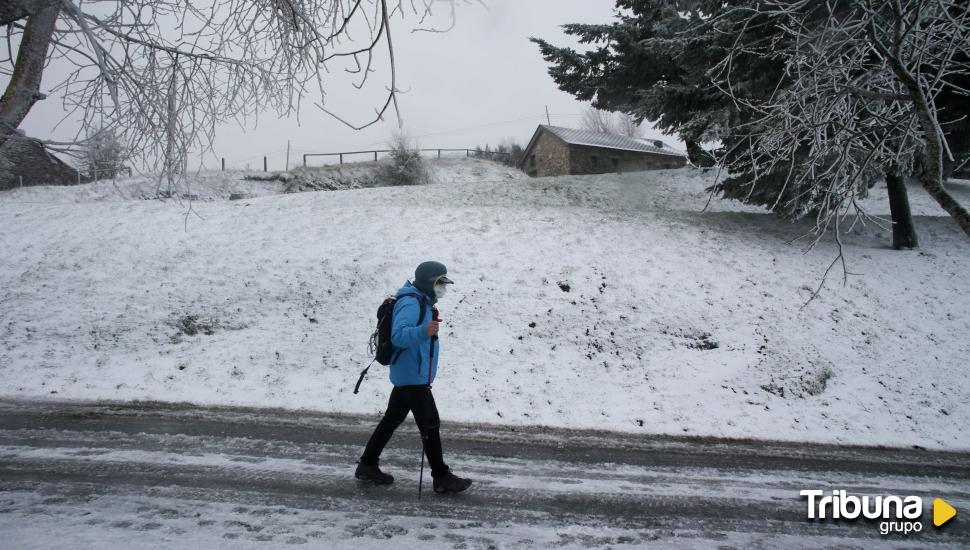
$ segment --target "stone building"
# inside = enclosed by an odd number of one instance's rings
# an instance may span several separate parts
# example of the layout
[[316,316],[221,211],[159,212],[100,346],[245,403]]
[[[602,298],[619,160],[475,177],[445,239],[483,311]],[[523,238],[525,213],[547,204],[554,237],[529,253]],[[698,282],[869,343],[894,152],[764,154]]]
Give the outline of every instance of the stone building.
[[78,173],[76,169],[68,165],[51,153],[47,151],[42,143],[34,139],[17,136],[6,139],[0,150],[0,190],[21,186],[40,185],[64,185],[75,184],[79,182]]
[[687,160],[686,155],[659,140],[632,137],[552,126],[540,125],[537,129],[525,150],[520,168],[531,176],[580,175],[676,168],[684,166]]

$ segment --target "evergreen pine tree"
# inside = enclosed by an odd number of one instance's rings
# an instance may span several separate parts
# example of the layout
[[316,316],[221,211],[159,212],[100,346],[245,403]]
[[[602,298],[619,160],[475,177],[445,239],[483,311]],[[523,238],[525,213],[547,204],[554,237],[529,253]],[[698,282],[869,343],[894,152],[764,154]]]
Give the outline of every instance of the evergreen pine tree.
[[[818,29],[859,7],[850,0],[843,0],[822,5],[810,2],[783,7],[755,0],[618,0],[615,20],[609,23],[564,25],[565,32],[589,47],[585,52],[555,46],[534,37],[545,60],[550,63],[549,74],[561,89],[600,109],[628,113],[640,120],[649,120],[661,131],[676,133],[687,144],[689,159],[695,164],[710,164],[699,145],[718,141],[720,160],[731,172],[712,189],[721,196],[767,207],[778,215],[790,219],[830,211],[831,189],[839,187],[846,201],[865,196],[876,183],[885,179],[893,206],[894,247],[915,247],[916,237],[906,199],[905,177],[920,174],[920,153],[907,136],[891,137],[906,154],[868,166],[864,147],[847,153],[861,157],[854,164],[864,167],[845,181],[829,182],[813,177],[791,177],[799,172],[813,175],[827,163],[835,167],[840,159],[809,158],[810,150],[800,142],[785,143],[786,158],[767,167],[745,162],[765,130],[764,106],[785,93],[793,84],[793,75],[785,69],[796,49],[793,34],[782,29],[785,18],[778,14],[783,9],[801,10],[795,18],[801,28]],[[947,140],[957,159],[948,169],[966,157],[970,135],[970,117],[960,116],[966,112],[966,96],[953,89],[937,96],[939,112],[948,113]],[[877,117],[864,108],[857,113],[860,118]],[[766,123],[784,124],[792,122],[778,119]],[[961,80],[959,89],[968,90],[967,83]],[[871,69],[860,65],[861,76]],[[879,129],[875,121],[869,127]]]
[[566,33],[591,46],[585,53],[566,47],[557,47],[539,38],[533,38],[545,60],[550,63],[549,73],[560,89],[583,101],[591,101],[595,108],[629,114],[639,123],[647,119],[662,131],[678,135],[686,144],[690,161],[696,165],[711,165],[713,160],[701,149],[700,144],[721,141],[726,138],[737,116],[737,109],[726,96],[710,83],[707,71],[723,54],[726,43],[735,39],[722,33],[722,23],[708,24],[705,2],[664,0],[617,0],[616,21],[602,24],[570,24],[563,27]]

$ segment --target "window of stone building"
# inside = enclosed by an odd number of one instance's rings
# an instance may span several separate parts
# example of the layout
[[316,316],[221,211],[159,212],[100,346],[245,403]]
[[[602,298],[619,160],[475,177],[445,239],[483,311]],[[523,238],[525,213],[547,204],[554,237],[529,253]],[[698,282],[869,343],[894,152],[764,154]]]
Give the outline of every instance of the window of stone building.
[[591,156],[590,158],[592,167],[595,169],[598,168],[598,157],[596,156]]
[[535,156],[533,153],[529,158],[529,162],[530,166],[535,166],[536,162]]
[[618,171],[619,169],[619,159],[617,158],[611,158],[612,166],[614,171]]

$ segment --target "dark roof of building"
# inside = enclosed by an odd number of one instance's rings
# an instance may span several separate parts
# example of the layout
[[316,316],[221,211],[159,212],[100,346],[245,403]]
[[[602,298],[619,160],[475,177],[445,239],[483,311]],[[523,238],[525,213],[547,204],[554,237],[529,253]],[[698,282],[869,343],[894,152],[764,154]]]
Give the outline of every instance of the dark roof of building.
[[635,138],[616,134],[595,132],[586,130],[580,130],[556,126],[540,125],[540,127],[549,131],[567,143],[573,145],[579,145],[658,154],[677,156],[682,157],[687,156],[683,153],[658,140],[643,138]]
[[76,169],[70,166],[46,149],[43,143],[35,139],[15,134],[7,139],[0,148],[0,190],[25,185],[58,185],[78,183],[78,173]]

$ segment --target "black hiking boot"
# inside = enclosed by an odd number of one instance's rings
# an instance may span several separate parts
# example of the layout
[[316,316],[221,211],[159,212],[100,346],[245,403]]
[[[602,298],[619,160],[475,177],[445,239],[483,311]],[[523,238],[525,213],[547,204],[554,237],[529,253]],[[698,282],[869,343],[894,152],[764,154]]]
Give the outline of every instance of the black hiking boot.
[[472,484],[472,480],[458,477],[453,474],[449,471],[446,475],[433,478],[433,488],[435,493],[459,493],[469,488]]
[[366,465],[362,463],[358,463],[355,473],[355,477],[360,480],[370,481],[380,485],[393,483],[394,479],[392,475],[382,472],[377,465]]

